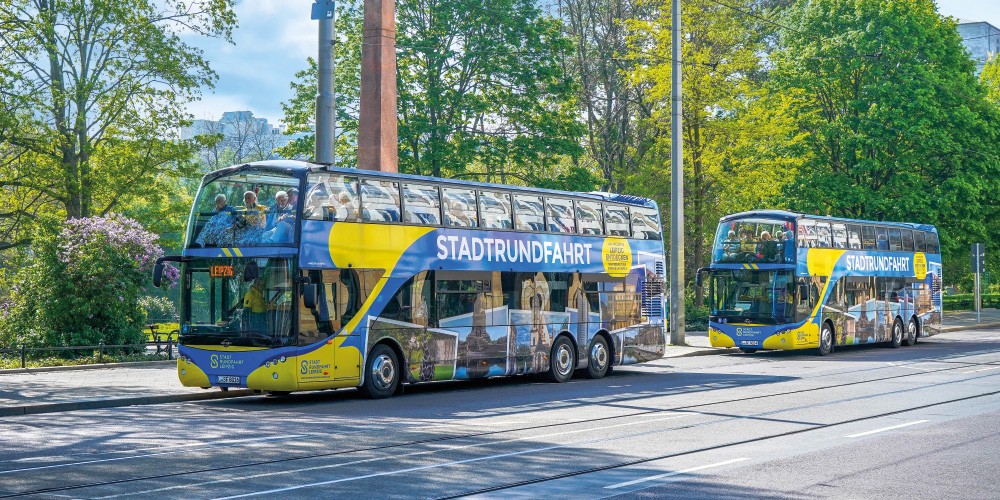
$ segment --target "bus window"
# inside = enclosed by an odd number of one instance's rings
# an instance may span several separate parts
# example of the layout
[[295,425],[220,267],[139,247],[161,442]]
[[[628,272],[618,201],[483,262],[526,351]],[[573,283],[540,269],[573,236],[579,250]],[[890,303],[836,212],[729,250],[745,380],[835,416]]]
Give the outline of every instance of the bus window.
[[925,232],[918,230],[913,231],[914,239],[914,250],[917,252],[925,252],[924,240]]
[[397,222],[401,221],[400,214],[399,184],[396,182],[371,179],[362,179],[361,184],[362,220],[374,222]]
[[633,238],[640,239],[661,239],[659,225],[659,215],[657,210],[649,208],[632,208],[632,218]]
[[844,249],[848,248],[848,238],[846,225],[841,223],[832,223],[833,248]]
[[482,221],[482,227],[494,229],[509,229],[513,228],[513,213],[511,207],[511,194],[502,192],[480,191],[479,194],[480,214]]
[[848,248],[854,250],[859,250],[862,248],[861,239],[861,227],[856,225],[847,225],[848,237]]
[[828,248],[832,247],[831,240],[831,231],[829,223],[816,223],[816,247],[821,248]]
[[572,200],[559,198],[547,198],[545,201],[548,229],[550,232],[565,233],[575,233],[576,229],[575,220],[573,214],[573,204]]
[[876,250],[888,250],[889,246],[887,233],[887,229],[883,227],[875,227],[876,237]]
[[925,248],[927,253],[931,253],[935,254],[939,253],[938,237],[936,233],[930,232],[925,235]]
[[542,199],[540,196],[521,194],[514,194],[515,228],[522,231],[540,231],[544,229],[544,216]]
[[913,239],[912,235],[913,231],[908,229],[901,229],[901,243],[903,251],[911,252],[914,250]]
[[440,202],[438,186],[421,184],[403,183],[403,189],[404,205],[405,211],[404,222],[413,224],[440,225]]
[[444,187],[443,192],[444,211],[443,219],[446,226],[463,227],[478,227],[477,204],[475,190],[469,189]]
[[630,229],[628,208],[623,206],[611,205],[605,205],[605,218],[607,231],[607,235],[612,236],[616,236],[629,237],[631,233]]
[[816,246],[816,229],[814,221],[806,220],[799,221],[799,229],[798,233],[799,237],[799,242],[798,246],[801,248],[812,248]]
[[863,249],[868,250],[876,250],[876,241],[875,228],[872,226],[862,226],[862,245]]
[[601,205],[599,202],[585,201],[576,201],[576,214],[579,233],[587,235],[600,235],[604,233],[603,229],[603,225]]
[[901,251],[901,244],[900,229],[893,228],[888,231],[889,245],[889,251]]
[[315,173],[310,175],[304,205],[304,214],[307,218],[315,220],[340,221],[354,222],[358,220],[358,178],[354,176],[333,175],[328,173]]

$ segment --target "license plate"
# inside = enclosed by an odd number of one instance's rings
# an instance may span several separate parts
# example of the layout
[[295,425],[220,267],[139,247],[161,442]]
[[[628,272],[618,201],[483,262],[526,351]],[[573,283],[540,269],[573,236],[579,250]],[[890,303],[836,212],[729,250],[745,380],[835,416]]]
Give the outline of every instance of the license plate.
[[241,384],[241,377],[237,376],[218,376],[218,383],[223,384]]
[[743,340],[745,341],[741,341],[741,345],[748,346],[757,346],[759,345],[759,341],[753,340]]

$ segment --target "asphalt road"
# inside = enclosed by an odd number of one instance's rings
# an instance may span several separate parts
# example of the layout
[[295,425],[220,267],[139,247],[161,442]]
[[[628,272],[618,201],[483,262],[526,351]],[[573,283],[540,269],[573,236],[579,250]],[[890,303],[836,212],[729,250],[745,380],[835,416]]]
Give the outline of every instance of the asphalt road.
[[382,401],[361,400],[354,391],[332,391],[279,398],[259,397],[0,418],[0,498],[25,495],[41,498],[224,498],[228,497],[435,498],[471,495],[488,498],[598,498],[614,496],[651,498],[1000,498],[996,475],[1000,441],[1000,330],[943,334],[908,348],[863,347],[843,350],[822,358],[806,352],[772,352],[675,358],[620,369],[598,382],[579,378],[561,386],[527,378],[491,379],[477,382],[434,384],[409,388],[404,396]]

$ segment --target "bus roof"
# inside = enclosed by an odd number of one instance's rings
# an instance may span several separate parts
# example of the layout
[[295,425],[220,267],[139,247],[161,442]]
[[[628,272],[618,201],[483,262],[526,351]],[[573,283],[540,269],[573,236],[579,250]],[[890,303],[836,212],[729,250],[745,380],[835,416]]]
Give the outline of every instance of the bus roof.
[[362,170],[329,166],[325,164],[294,160],[269,160],[236,165],[214,171],[206,175],[203,181],[212,180],[218,177],[253,168],[265,168],[282,169],[291,174],[304,175],[311,172],[325,171],[353,175],[362,174],[368,176],[385,178],[395,180],[423,182],[437,182],[464,187],[471,187],[482,189],[508,190],[529,193],[559,196],[573,196],[589,198],[599,201],[611,202],[658,209],[657,204],[653,200],[637,196],[594,191],[587,193],[581,193],[540,188],[508,185],[398,173]]
[[936,232],[936,228],[930,224],[923,224],[900,222],[878,221],[842,218],[809,214],[782,210],[756,210],[727,215],[719,219],[721,223],[752,217],[766,217],[792,221],[802,218],[849,223],[866,224],[874,224],[924,230]]

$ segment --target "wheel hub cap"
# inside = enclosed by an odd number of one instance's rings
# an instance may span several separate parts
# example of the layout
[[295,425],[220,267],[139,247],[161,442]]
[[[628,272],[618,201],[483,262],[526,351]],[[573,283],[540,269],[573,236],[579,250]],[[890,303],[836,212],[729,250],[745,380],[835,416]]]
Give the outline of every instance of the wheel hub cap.
[[603,370],[607,363],[608,357],[608,352],[604,345],[600,343],[595,343],[592,347],[590,355],[590,362],[598,371]]
[[371,376],[375,385],[384,390],[388,389],[392,386],[395,376],[395,368],[392,360],[389,356],[382,354],[377,357],[372,366]]
[[571,370],[571,354],[565,345],[561,346],[556,355],[556,362],[558,373],[565,375]]

